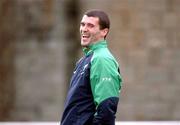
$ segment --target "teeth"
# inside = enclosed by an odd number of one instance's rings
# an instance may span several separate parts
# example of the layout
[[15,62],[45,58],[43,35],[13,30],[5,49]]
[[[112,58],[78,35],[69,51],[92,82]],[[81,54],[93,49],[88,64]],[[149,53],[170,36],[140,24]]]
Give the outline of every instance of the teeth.
[[84,37],[90,37],[87,35],[81,35]]

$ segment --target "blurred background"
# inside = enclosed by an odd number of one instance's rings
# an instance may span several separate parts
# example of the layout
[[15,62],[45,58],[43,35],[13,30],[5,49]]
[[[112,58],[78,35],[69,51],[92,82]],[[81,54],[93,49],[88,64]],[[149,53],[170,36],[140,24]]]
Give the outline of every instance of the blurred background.
[[65,98],[69,84],[71,74],[76,62],[82,55],[79,36],[79,23],[84,12],[89,9],[101,9],[108,13],[111,20],[111,30],[107,39],[110,49],[117,59],[120,65],[123,78],[123,86],[117,113],[117,120],[123,121],[166,120],[180,120],[180,41],[180,0],[0,0],[0,121],[59,121],[61,117],[64,105]]

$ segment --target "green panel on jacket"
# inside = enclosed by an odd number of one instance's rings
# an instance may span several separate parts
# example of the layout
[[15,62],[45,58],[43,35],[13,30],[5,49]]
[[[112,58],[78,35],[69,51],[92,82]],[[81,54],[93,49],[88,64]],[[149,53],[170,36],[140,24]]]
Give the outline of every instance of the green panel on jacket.
[[99,42],[90,46],[90,49],[94,51],[93,56],[91,62],[90,77],[92,93],[93,93],[94,101],[96,105],[96,107],[104,100],[111,97],[119,97],[120,92],[121,88],[121,81],[122,83],[121,77],[118,71],[119,66],[115,59],[109,51],[107,47],[107,45],[106,41],[103,41]]

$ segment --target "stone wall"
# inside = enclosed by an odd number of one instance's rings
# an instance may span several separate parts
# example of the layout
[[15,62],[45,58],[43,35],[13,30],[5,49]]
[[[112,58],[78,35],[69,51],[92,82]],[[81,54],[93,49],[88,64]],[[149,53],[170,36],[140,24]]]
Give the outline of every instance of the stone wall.
[[11,110],[11,116],[9,120],[18,121],[46,121],[59,120],[63,110],[64,101],[66,92],[65,86],[68,86],[65,82],[66,78],[65,77],[66,69],[65,71],[66,59],[65,57],[66,53],[64,41],[64,32],[65,28],[63,24],[64,24],[64,18],[63,2],[54,0],[46,0],[42,1],[38,0],[32,0],[28,1],[24,0],[22,1],[16,1],[16,7],[17,19],[19,24],[20,32],[17,37],[15,44],[15,68],[16,98],[13,110]]

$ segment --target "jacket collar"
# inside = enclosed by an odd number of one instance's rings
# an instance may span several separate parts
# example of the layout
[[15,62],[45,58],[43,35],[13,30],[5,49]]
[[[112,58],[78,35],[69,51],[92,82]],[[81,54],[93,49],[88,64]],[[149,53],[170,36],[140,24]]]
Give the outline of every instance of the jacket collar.
[[106,40],[102,40],[97,42],[93,44],[92,44],[87,47],[83,47],[83,51],[86,56],[90,54],[96,50],[100,48],[106,48],[107,46],[107,41]]

